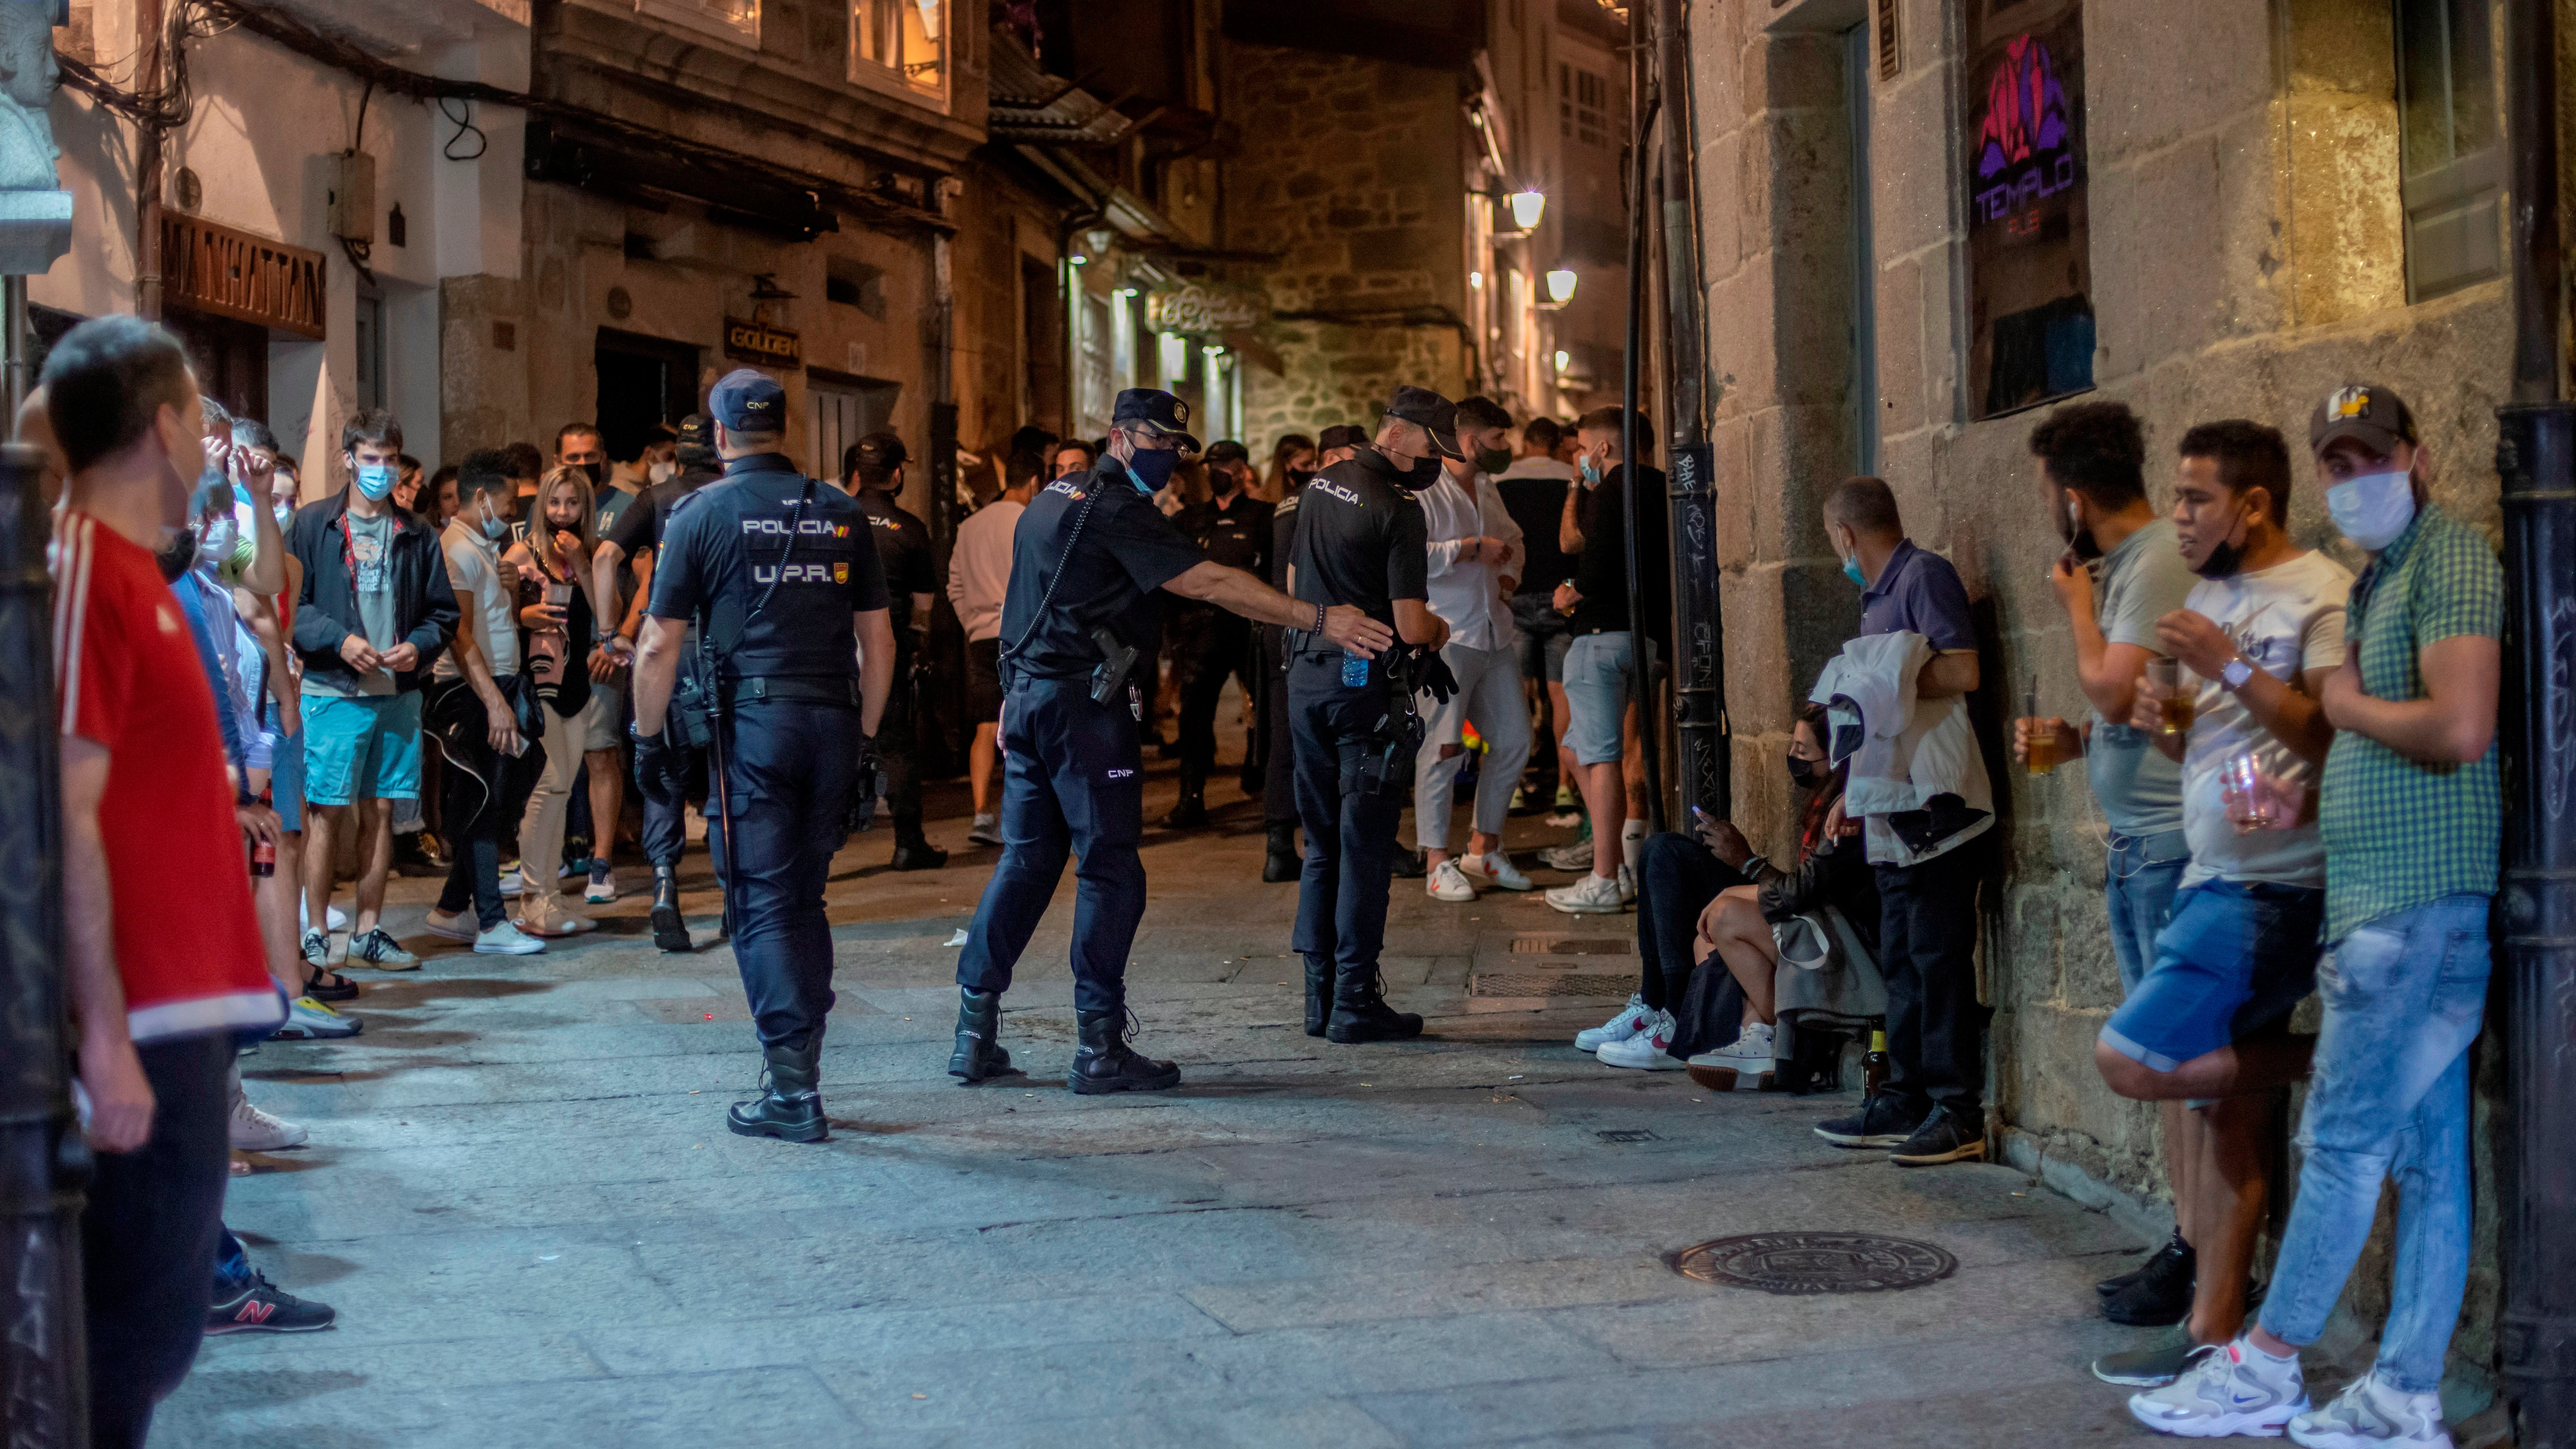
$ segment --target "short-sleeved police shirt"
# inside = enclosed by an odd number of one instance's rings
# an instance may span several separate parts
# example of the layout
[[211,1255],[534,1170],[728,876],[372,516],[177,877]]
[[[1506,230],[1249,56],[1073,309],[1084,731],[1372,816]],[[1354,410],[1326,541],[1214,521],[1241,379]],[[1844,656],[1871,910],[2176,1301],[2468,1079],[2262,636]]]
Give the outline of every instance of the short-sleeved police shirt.
[[1408,486],[1408,475],[1373,447],[1362,447],[1353,458],[1336,464],[1312,479],[1300,495],[1294,559],[1296,597],[1308,603],[1360,606],[1372,619],[1393,626],[1393,600],[1427,600],[1427,530],[1423,510]]
[[[1161,615],[1157,589],[1204,560],[1198,548],[1176,529],[1114,459],[1103,459],[1096,469],[1059,478],[1037,494],[1020,518],[1013,537],[1013,559],[999,637],[1007,653],[1006,676],[1072,677],[1086,674],[1103,659],[1089,632],[1103,623],[1148,661],[1160,653]],[[1071,535],[1078,520],[1082,524],[1078,540]],[[1060,563],[1065,579],[1054,585]]]
[[674,508],[664,529],[649,611],[658,618],[688,619],[705,610],[719,678],[856,676],[854,613],[888,607],[882,565],[859,503],[840,490],[799,476],[783,454],[759,454],[731,460],[724,480],[695,491]]
[[656,549],[662,541],[673,509],[684,499],[702,487],[725,476],[722,472],[691,468],[670,480],[652,486],[620,512],[613,530],[607,533],[604,541],[616,544],[630,560]]
[[928,530],[922,520],[900,507],[889,493],[873,489],[861,489],[857,499],[871,526],[870,531],[878,548],[890,598],[889,606],[892,622],[899,631],[911,626],[912,594],[934,594],[940,589]]

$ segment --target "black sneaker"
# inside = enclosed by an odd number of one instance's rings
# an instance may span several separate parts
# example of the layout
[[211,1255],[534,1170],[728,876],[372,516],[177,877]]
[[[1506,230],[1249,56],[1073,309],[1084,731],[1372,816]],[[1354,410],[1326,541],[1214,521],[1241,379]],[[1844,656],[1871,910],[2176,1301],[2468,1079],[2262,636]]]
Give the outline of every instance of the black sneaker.
[[1883,1090],[1865,1099],[1859,1111],[1846,1117],[1828,1120],[1814,1127],[1816,1135],[1837,1146],[1849,1148],[1892,1148],[1904,1145],[1929,1114],[1928,1104],[1915,1104]]
[[247,1332],[291,1333],[316,1331],[334,1327],[337,1311],[325,1304],[304,1300],[278,1290],[264,1276],[254,1273],[252,1286],[238,1295],[212,1305],[208,1310],[204,1332],[208,1337]]
[[2196,1280],[2196,1255],[2186,1246],[2177,1254],[2170,1245],[2150,1259],[2133,1282],[2102,1298],[2101,1310],[2107,1320],[2128,1326],[2161,1327],[2182,1322],[2191,1312]]
[[2097,1282],[2096,1291],[2101,1297],[2108,1298],[2131,1286],[2157,1267],[2160,1260],[2178,1256],[2188,1270],[2194,1257],[2194,1249],[2180,1237],[2178,1229],[2168,1242],[2133,1269]]
[[898,844],[891,859],[891,867],[897,871],[910,871],[936,869],[944,866],[948,858],[946,851],[929,844],[926,840]]
[[1891,1154],[1891,1160],[1899,1166],[1930,1166],[1965,1160],[1980,1160],[1986,1155],[1982,1116],[1972,1123],[1945,1106],[1936,1106],[1915,1132]]
[[1393,856],[1390,875],[1393,879],[1404,880],[1424,879],[1428,873],[1424,855],[1420,850],[1408,851],[1399,849]]
[[2097,1379],[2120,1387],[2157,1388],[2173,1383],[2202,1356],[2214,1351],[2216,1346],[2192,1342],[2187,1332],[2178,1331],[2156,1344],[2141,1349],[2106,1355],[2095,1360],[2090,1368]]

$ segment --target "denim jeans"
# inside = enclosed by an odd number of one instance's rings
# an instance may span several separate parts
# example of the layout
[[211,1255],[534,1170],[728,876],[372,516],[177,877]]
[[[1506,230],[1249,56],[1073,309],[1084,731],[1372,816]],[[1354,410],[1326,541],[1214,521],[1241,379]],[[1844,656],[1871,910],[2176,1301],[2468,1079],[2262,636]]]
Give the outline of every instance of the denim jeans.
[[1641,847],[1637,871],[1636,915],[1641,973],[1639,994],[1651,1010],[1679,1009],[1694,967],[1693,952],[1699,915],[1723,890],[1749,882],[1696,839],[1671,831],[1647,837]]
[[2105,889],[2115,960],[2124,994],[2134,992],[2155,958],[2156,938],[2168,921],[2180,882],[2191,861],[2184,832],[2178,829],[2144,837],[2110,834]]
[[2260,1319],[2266,1331],[2302,1347],[2318,1339],[2372,1228],[2384,1179],[2394,1176],[2400,1192],[2391,1309],[2381,1337],[2377,1368],[2387,1384],[2408,1393],[2438,1391],[2447,1345],[2460,1312],[2470,1256],[2471,1199],[2467,1139],[2469,1104],[2467,1049],[2480,1029],[2491,959],[2488,895],[2458,894],[2376,920],[2344,937],[2319,964],[2318,988],[2325,1009],[2299,1141],[2305,1155],[2299,1186]]

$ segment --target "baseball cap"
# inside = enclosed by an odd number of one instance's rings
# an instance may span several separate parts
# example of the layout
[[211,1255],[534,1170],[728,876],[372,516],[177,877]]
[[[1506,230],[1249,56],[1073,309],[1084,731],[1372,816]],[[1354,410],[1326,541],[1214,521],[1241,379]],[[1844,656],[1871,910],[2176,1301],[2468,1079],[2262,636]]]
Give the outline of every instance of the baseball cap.
[[2310,441],[2312,454],[2339,440],[2351,438],[2378,455],[2388,455],[2398,442],[2415,443],[2420,441],[2415,421],[2406,403],[2393,390],[2373,384],[2350,384],[2338,388],[2319,403],[2311,418]]
[[1369,442],[1369,434],[1366,429],[1356,425],[1332,425],[1322,429],[1318,436],[1318,451],[1327,451],[1338,448],[1359,446]]
[[1132,388],[1123,390],[1117,395],[1112,418],[1112,429],[1129,428],[1176,439],[1181,450],[1194,453],[1200,450],[1199,441],[1188,430],[1189,406],[1173,394],[1156,389]]
[[891,432],[878,432],[864,436],[851,445],[851,455],[854,465],[888,470],[908,462],[908,453],[901,439]]
[[1429,433],[1436,452],[1443,457],[1458,458],[1462,456],[1455,442],[1455,404],[1432,390],[1409,385],[1397,387],[1386,411],[1386,415],[1422,426]]
[[709,393],[708,412],[730,433],[771,434],[783,432],[785,423],[785,392],[772,377],[751,368],[741,368],[726,375],[716,383]]

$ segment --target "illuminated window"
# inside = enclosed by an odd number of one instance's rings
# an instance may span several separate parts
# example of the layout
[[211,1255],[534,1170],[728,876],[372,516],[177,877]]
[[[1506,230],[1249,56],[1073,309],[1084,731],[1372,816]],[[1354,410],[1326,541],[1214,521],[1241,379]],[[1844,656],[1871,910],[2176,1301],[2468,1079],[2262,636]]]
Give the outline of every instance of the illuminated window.
[[946,95],[948,16],[949,0],[851,0],[850,80],[875,86],[898,85],[919,96],[944,102]]
[[1610,87],[1606,77],[1560,62],[1560,120],[1562,138],[1582,145],[1607,148],[1611,144],[1612,130],[1609,119]]
[[635,8],[639,13],[717,35],[756,48],[760,40],[761,0],[637,0]]

